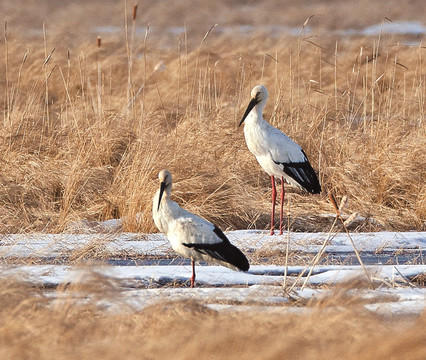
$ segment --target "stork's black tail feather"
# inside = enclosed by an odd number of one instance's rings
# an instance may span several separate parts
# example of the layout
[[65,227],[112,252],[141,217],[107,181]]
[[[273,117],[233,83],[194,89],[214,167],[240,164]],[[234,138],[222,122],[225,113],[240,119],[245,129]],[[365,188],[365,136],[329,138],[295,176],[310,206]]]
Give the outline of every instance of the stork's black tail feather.
[[200,253],[208,255],[212,257],[225,263],[231,264],[237,268],[242,271],[248,271],[250,266],[248,261],[244,254],[236,247],[229,243],[227,244],[223,242],[222,243],[212,244],[202,244],[184,243],[183,245],[187,247],[192,248]]
[[311,165],[307,159],[306,154],[302,151],[305,156],[306,160],[305,162],[280,163],[283,167],[284,172],[293,179],[304,189],[308,192],[314,194],[319,194],[321,191],[321,186],[318,178],[314,170]]
[[184,246],[195,249],[201,253],[208,255],[216,259],[221,261],[232,265],[236,267],[242,271],[248,271],[250,266],[248,261],[245,255],[236,247],[230,243],[228,239],[219,228],[215,227],[213,231],[217,236],[223,240],[222,242],[213,244],[205,244],[183,243]]

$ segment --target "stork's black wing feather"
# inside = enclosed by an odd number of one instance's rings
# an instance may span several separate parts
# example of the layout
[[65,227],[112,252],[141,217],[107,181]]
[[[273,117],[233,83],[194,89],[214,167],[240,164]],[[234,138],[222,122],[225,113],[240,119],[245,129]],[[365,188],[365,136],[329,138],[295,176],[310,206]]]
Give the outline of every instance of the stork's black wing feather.
[[302,153],[304,154],[306,161],[302,162],[281,163],[275,162],[283,166],[283,171],[289,176],[293,179],[303,188],[310,193],[315,194],[319,194],[321,191],[321,186],[319,182],[318,178],[314,170],[308,160],[305,154],[302,149]]
[[223,233],[220,229],[215,226],[213,231],[219,238],[223,240],[222,242],[213,244],[191,243],[183,243],[184,246],[191,248],[199,252],[210,256],[216,259],[233,265],[239,269],[243,271],[249,271],[249,263],[247,259],[243,253],[236,247],[229,242],[229,240]]

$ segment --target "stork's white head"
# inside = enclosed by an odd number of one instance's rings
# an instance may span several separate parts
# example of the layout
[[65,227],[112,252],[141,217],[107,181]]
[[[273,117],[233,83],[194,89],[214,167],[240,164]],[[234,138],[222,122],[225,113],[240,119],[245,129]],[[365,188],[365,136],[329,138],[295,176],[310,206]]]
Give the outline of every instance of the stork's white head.
[[251,91],[251,99],[255,99],[259,104],[262,101],[266,101],[268,97],[268,92],[265,86],[263,85],[256,85]]
[[160,181],[160,183],[165,183],[165,186],[171,185],[172,183],[172,176],[170,171],[166,169],[159,171],[158,177]]
[[268,96],[268,92],[265,86],[263,85],[256,85],[251,91],[251,99],[249,104],[239,124],[239,126],[242,124],[251,111],[255,106],[260,106],[258,107],[263,108],[266,103]]
[[158,205],[157,212],[160,206],[161,202],[161,200],[164,192],[165,190],[167,195],[170,195],[171,191],[172,183],[172,176],[170,171],[166,169],[160,171],[158,175],[160,183],[160,189]]

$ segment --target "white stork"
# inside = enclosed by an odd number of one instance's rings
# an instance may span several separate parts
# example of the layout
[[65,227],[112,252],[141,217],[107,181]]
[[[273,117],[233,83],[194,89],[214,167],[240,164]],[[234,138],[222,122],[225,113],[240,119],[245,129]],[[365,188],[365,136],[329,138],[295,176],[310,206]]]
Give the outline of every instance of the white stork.
[[272,126],[262,118],[263,110],[268,97],[268,93],[266,87],[262,85],[256,85],[251,92],[251,100],[239,124],[239,127],[245,120],[244,133],[246,142],[249,149],[255,156],[263,170],[270,175],[272,184],[272,204],[271,227],[271,235],[274,235],[274,219],[276,195],[275,180],[274,176],[281,177],[281,197],[280,220],[280,234],[282,234],[283,208],[284,194],[284,180],[291,184],[303,189],[312,194],[320,194],[321,188],[317,175],[310,164],[306,155],[301,147],[278,129]]
[[248,271],[249,267],[248,261],[244,254],[236,247],[230,243],[228,239],[220,229],[208,221],[181,208],[177,203],[170,199],[172,184],[172,176],[169,170],[163,170],[159,172],[160,187],[153,198],[153,219],[158,229],[166,235],[170,242],[172,247],[178,254],[191,259],[192,270],[191,287],[194,287],[195,277],[195,261],[204,261],[211,264],[218,264],[235,270]]

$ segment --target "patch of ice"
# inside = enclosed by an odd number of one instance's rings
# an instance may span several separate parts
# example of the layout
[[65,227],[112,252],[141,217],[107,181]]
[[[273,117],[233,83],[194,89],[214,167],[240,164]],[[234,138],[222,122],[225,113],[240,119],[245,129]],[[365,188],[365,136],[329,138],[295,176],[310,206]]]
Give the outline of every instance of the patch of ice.
[[421,35],[426,33],[426,27],[422,23],[415,21],[399,21],[397,22],[384,22],[386,23],[372,25],[360,30],[356,29],[350,29],[338,30],[337,33],[343,35],[367,35],[365,36],[379,35],[380,33],[393,34],[402,34]]
[[233,313],[238,312],[261,313],[278,314],[285,314],[287,313],[304,315],[315,310],[312,308],[301,307],[277,306],[239,305],[239,306],[223,304],[208,304],[207,307],[213,310],[221,312],[229,312]]
[[[231,34],[234,36],[251,36],[259,32],[266,33],[272,37],[277,37],[284,34],[289,34],[294,36],[298,36],[302,33],[306,34],[311,32],[311,28],[309,26],[305,26],[302,31],[302,27],[294,27],[279,25],[251,25],[247,24],[243,25],[216,26],[214,29],[214,33],[223,34]],[[185,27],[155,27],[151,26],[149,29],[150,33],[157,35],[166,33],[167,34],[180,35],[184,34],[186,30]],[[100,26],[93,28],[92,32],[100,34],[117,34],[124,31],[124,27],[114,26]],[[135,27],[135,34],[145,34],[148,28],[141,26]]]
[[425,301],[424,299],[420,301],[402,301],[396,302],[378,303],[368,304],[364,305],[365,308],[371,311],[384,315],[392,314],[397,315],[407,315],[418,314],[422,313],[425,308]]
[[[176,265],[160,266],[93,266],[87,269],[70,266],[58,265],[34,265],[16,266],[0,265],[0,277],[18,275],[22,279],[26,278],[33,282],[51,285],[70,282],[80,278],[80,274],[90,271],[106,276],[119,281],[126,287],[143,287],[154,284],[161,285],[188,282],[191,275],[191,266],[180,266]],[[252,270],[247,273],[234,271],[220,266],[196,266],[197,283],[212,286],[260,285],[265,284],[273,285],[282,284],[284,271],[284,266],[252,266]],[[365,276],[360,266],[337,266],[319,266],[314,268],[313,274],[310,278],[308,283],[312,285],[331,284],[348,281],[352,279]],[[383,266],[367,266],[367,271],[376,279],[393,283],[407,283],[401,276],[408,277],[426,273],[426,265],[409,265],[397,267],[398,272],[394,271],[396,267],[389,265]],[[306,268],[298,266],[288,266],[288,274],[297,274]],[[288,276],[289,282],[294,281],[295,277]],[[307,270],[304,276],[308,274]]]
[[[416,275],[426,273],[426,265],[401,265],[397,266],[391,265],[385,265],[381,266],[367,266],[366,268],[372,280],[388,282],[391,284],[396,283],[407,283],[406,278],[415,276]],[[347,281],[351,281],[360,278],[367,278],[362,268],[358,266],[359,267],[335,268],[336,269],[331,268],[327,271],[317,274],[312,275],[309,279],[308,282],[313,285],[326,284],[334,284]]]
[[[156,256],[173,254],[168,240],[161,234],[134,234],[130,233],[108,234],[41,234],[12,234],[0,236],[0,257],[6,258],[11,257],[53,257],[69,255],[72,251],[84,250],[88,245],[101,247],[97,251],[107,255],[111,253],[120,254],[147,255]],[[329,235],[322,233],[292,233],[282,236],[276,235],[270,236],[268,231],[252,230],[239,230],[226,233],[231,242],[246,252],[282,250],[286,246],[287,238],[290,238],[289,250],[310,253],[317,253]],[[426,232],[380,232],[376,233],[356,233],[350,234],[359,251],[379,252],[383,251],[394,252],[398,250],[426,251]],[[329,244],[326,248],[326,252],[344,253],[353,252],[353,247],[347,234],[339,233],[329,237]]]
[[397,34],[408,34],[421,35],[426,33],[426,27],[419,22],[413,21],[402,21],[398,22],[387,22],[382,24],[378,24],[367,27],[361,32],[365,35],[375,35],[380,34],[380,32],[384,33]]

